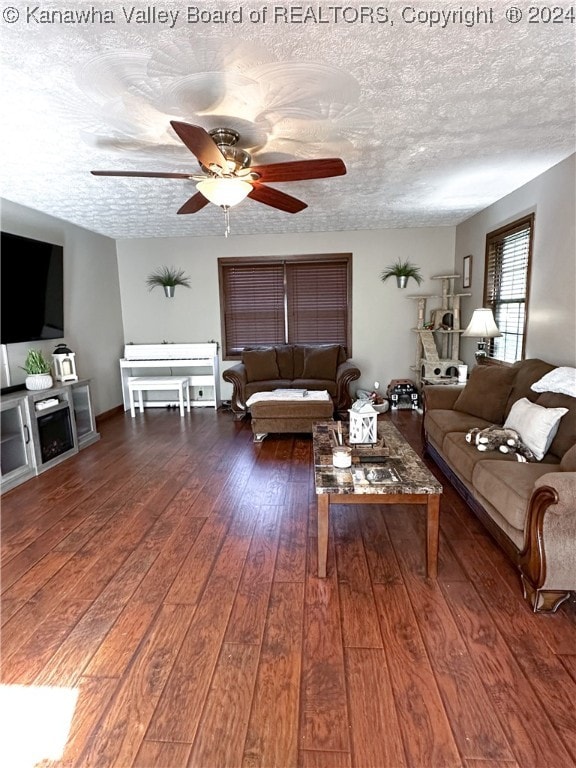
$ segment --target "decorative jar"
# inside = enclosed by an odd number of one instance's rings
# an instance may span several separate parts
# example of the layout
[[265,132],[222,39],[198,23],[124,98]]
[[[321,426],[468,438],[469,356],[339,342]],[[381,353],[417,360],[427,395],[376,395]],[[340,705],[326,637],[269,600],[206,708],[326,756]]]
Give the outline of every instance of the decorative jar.
[[332,450],[333,466],[337,468],[346,468],[351,467],[352,459],[352,452],[350,447],[346,446],[334,446]]

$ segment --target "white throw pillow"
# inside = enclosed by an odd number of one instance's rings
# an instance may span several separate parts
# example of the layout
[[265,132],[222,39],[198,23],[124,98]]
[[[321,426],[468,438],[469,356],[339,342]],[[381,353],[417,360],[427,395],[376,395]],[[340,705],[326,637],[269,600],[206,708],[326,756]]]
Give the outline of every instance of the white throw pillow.
[[565,394],[576,398],[576,368],[572,367],[561,366],[552,370],[531,386],[532,390],[539,393],[546,392],[551,392]]
[[542,460],[555,436],[562,416],[568,412],[568,408],[546,408],[531,402],[526,398],[522,398],[514,403],[503,427],[516,430],[520,435],[524,443],[533,453],[537,460]]

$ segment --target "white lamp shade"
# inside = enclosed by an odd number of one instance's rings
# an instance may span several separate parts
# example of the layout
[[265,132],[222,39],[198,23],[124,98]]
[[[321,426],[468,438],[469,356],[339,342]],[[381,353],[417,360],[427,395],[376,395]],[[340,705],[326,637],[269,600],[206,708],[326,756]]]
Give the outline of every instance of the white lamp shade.
[[237,178],[214,178],[200,181],[196,186],[199,192],[213,204],[224,207],[233,207],[242,201],[252,191],[252,184]]
[[497,326],[491,309],[487,308],[479,308],[474,310],[471,320],[468,326],[461,335],[467,337],[486,338],[494,338],[502,335]]

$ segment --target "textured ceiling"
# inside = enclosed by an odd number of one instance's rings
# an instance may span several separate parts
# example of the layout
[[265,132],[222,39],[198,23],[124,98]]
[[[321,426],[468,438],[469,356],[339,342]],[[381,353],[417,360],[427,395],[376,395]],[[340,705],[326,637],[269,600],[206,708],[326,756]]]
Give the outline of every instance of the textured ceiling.
[[[2,75],[1,177],[3,197],[115,238],[223,234],[223,212],[211,204],[195,215],[179,216],[175,212],[195,192],[194,181],[93,177],[90,169],[198,173],[198,162],[170,129],[172,118],[211,128],[229,126],[241,133],[239,146],[252,152],[254,164],[338,156],[347,164],[347,176],[272,185],[308,203],[308,209],[292,216],[248,199],[231,211],[232,234],[292,232],[455,225],[575,152],[575,26],[566,15],[562,23],[528,23],[528,5],[517,23],[506,20],[503,6],[472,5],[388,3],[388,21],[381,5],[311,5],[220,2],[190,6],[71,2],[41,6],[16,4],[4,10],[1,23]],[[437,25],[431,7],[440,11]]]

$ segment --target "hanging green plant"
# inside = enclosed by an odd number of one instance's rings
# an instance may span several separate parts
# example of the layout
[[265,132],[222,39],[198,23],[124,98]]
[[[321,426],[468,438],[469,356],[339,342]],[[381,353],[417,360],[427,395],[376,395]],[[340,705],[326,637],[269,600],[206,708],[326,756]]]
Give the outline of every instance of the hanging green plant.
[[191,278],[184,274],[184,270],[173,267],[163,266],[158,268],[146,278],[146,283],[150,291],[159,286],[163,287],[165,292],[166,296],[173,297],[175,286],[191,287]]
[[396,277],[398,287],[405,288],[409,278],[413,278],[419,285],[423,282],[423,278],[420,272],[420,267],[410,263],[409,261],[403,261],[399,259],[393,264],[381,272],[381,279],[383,282],[392,277]]

